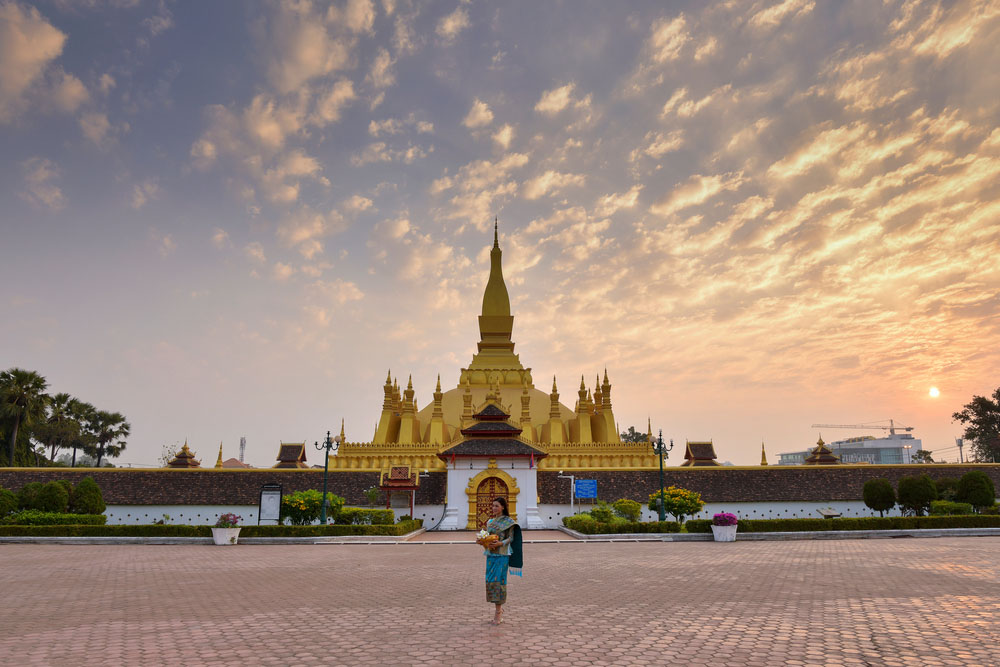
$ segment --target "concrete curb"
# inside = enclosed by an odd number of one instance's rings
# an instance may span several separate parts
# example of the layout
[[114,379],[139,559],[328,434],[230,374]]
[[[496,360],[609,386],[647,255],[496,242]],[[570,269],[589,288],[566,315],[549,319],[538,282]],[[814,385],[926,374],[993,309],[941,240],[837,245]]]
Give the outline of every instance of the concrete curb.
[[[779,532],[737,533],[736,538],[739,541],[833,540],[844,539],[879,539],[915,537],[919,538],[1000,536],[1000,528],[954,528],[950,529],[861,530],[835,531],[795,531]],[[563,527],[558,527],[561,531],[581,541],[594,542],[687,542],[714,541],[712,533],[669,533],[588,535]]]
[[[139,544],[150,545],[214,545],[212,537],[133,537],[117,536],[101,537],[8,536],[0,538],[0,544],[67,544],[90,545]],[[402,536],[386,536],[364,535],[304,537],[240,537],[237,544],[250,545],[307,544],[394,544],[404,542],[425,532],[424,527]]]

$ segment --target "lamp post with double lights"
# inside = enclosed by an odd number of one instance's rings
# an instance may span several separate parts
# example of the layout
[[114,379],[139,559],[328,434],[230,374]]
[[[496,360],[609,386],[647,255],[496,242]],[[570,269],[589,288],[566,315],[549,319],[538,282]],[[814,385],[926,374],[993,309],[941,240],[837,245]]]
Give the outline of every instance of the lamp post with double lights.
[[906,452],[906,462],[907,464],[912,463],[910,452],[912,445],[906,444],[907,445],[903,445],[903,448]]
[[331,451],[336,452],[339,448],[341,441],[340,434],[332,439],[328,430],[324,443],[314,442],[316,449],[321,451],[325,450],[326,454],[324,458],[324,467],[323,492],[320,521],[322,525],[326,525],[327,521],[327,492],[328,470],[328,463]]
[[664,495],[665,491],[664,486],[664,478],[663,463],[664,459],[673,448],[674,444],[672,439],[669,440],[669,447],[665,446],[662,436],[662,430],[661,428],[657,439],[651,443],[654,451],[659,456],[660,488],[661,492],[658,499],[658,506],[659,522],[665,521]]

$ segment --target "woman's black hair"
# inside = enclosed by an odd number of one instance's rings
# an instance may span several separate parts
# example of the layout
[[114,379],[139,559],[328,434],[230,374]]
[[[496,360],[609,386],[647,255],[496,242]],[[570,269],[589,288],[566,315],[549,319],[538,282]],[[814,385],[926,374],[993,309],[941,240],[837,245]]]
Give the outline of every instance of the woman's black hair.
[[502,514],[509,517],[510,515],[508,510],[508,506],[507,499],[503,497],[498,497],[493,500],[498,503],[502,506]]

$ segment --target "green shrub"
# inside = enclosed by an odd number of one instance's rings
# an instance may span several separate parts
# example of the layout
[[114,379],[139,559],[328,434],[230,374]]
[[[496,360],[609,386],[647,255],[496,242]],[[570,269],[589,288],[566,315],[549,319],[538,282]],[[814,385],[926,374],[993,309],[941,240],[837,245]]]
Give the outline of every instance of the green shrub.
[[42,487],[35,496],[33,502],[33,509],[51,513],[65,513],[68,511],[69,499],[69,494],[64,486],[57,481],[50,481],[42,486]]
[[[690,519],[685,524],[685,528],[688,533],[711,533],[712,520],[708,519]],[[741,527],[737,530],[741,530],[747,520],[741,520],[738,525]]]
[[972,504],[966,503],[954,502],[946,500],[931,501],[929,514],[933,516],[950,515],[969,515],[974,513]]
[[610,522],[613,516],[611,509],[605,501],[597,501],[591,509],[589,513],[597,522]]
[[948,500],[952,501],[956,500],[959,482],[958,478],[946,477],[934,480],[935,486],[938,494],[938,498],[942,500]]
[[612,505],[612,510],[617,516],[632,522],[638,522],[641,515],[642,505],[636,501],[628,499],[618,499]]
[[[295,492],[282,498],[281,509],[281,517],[282,521],[287,518],[293,525],[309,525],[320,518],[323,493],[318,490],[312,489]],[[345,499],[328,492],[327,499],[330,504],[327,515],[329,517],[336,517],[343,507]]]
[[921,517],[929,510],[931,502],[937,499],[937,491],[933,481],[926,473],[917,477],[902,477],[898,483],[898,502],[901,508],[908,514],[914,514]]
[[44,486],[41,482],[31,482],[24,485],[19,491],[17,496],[19,509],[34,509],[35,498]]
[[863,498],[865,505],[872,509],[879,512],[880,516],[884,516],[884,512],[893,508],[896,503],[896,494],[889,480],[885,478],[874,478],[865,482],[863,488]]
[[73,486],[70,480],[64,478],[56,480],[66,491],[68,496],[70,497],[72,496]]
[[395,520],[393,511],[388,509],[347,508],[341,508],[335,516],[335,520],[337,524],[351,525],[380,525],[393,524]]
[[89,515],[49,512],[38,510],[24,510],[5,518],[4,523],[15,525],[70,525],[74,524],[89,525],[104,525],[107,519],[103,514]]
[[591,514],[582,513],[577,515],[564,517],[563,524],[568,528],[584,534],[620,534],[643,533],[675,533],[680,532],[681,527],[679,523],[673,521],[655,522],[633,522],[620,517],[613,517],[610,522],[597,521]]
[[17,496],[11,491],[0,487],[0,520],[16,510],[18,505]]
[[995,504],[994,506],[981,509],[979,514],[988,515],[1000,515],[1000,504]]
[[[705,506],[698,492],[672,486],[663,491],[663,506],[665,512],[672,515],[679,523],[684,524],[684,516],[691,516],[696,514]],[[655,512],[659,512],[659,499],[662,492],[658,491],[649,495],[649,509]]]
[[974,470],[965,474],[959,481],[956,499],[960,502],[968,503],[978,509],[992,507],[995,501],[995,490],[992,481],[986,473],[980,470]]
[[102,514],[106,509],[106,505],[101,490],[92,477],[87,476],[80,481],[73,490],[70,499],[70,511],[81,514]]
[[[211,528],[207,526],[195,526],[175,524],[159,525],[154,524],[134,525],[0,525],[0,536],[46,536],[69,537],[211,537]],[[423,521],[418,519],[391,525],[359,526],[323,525],[301,526],[242,526],[240,537],[302,537],[364,535],[378,535],[399,536],[407,534],[421,527]]]

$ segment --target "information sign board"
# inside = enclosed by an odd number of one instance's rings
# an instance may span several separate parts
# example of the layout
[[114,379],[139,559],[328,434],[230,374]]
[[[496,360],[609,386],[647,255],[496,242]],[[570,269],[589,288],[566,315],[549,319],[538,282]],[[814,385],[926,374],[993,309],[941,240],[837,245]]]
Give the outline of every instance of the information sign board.
[[593,479],[579,479],[575,481],[575,497],[579,499],[597,498],[597,480]]

